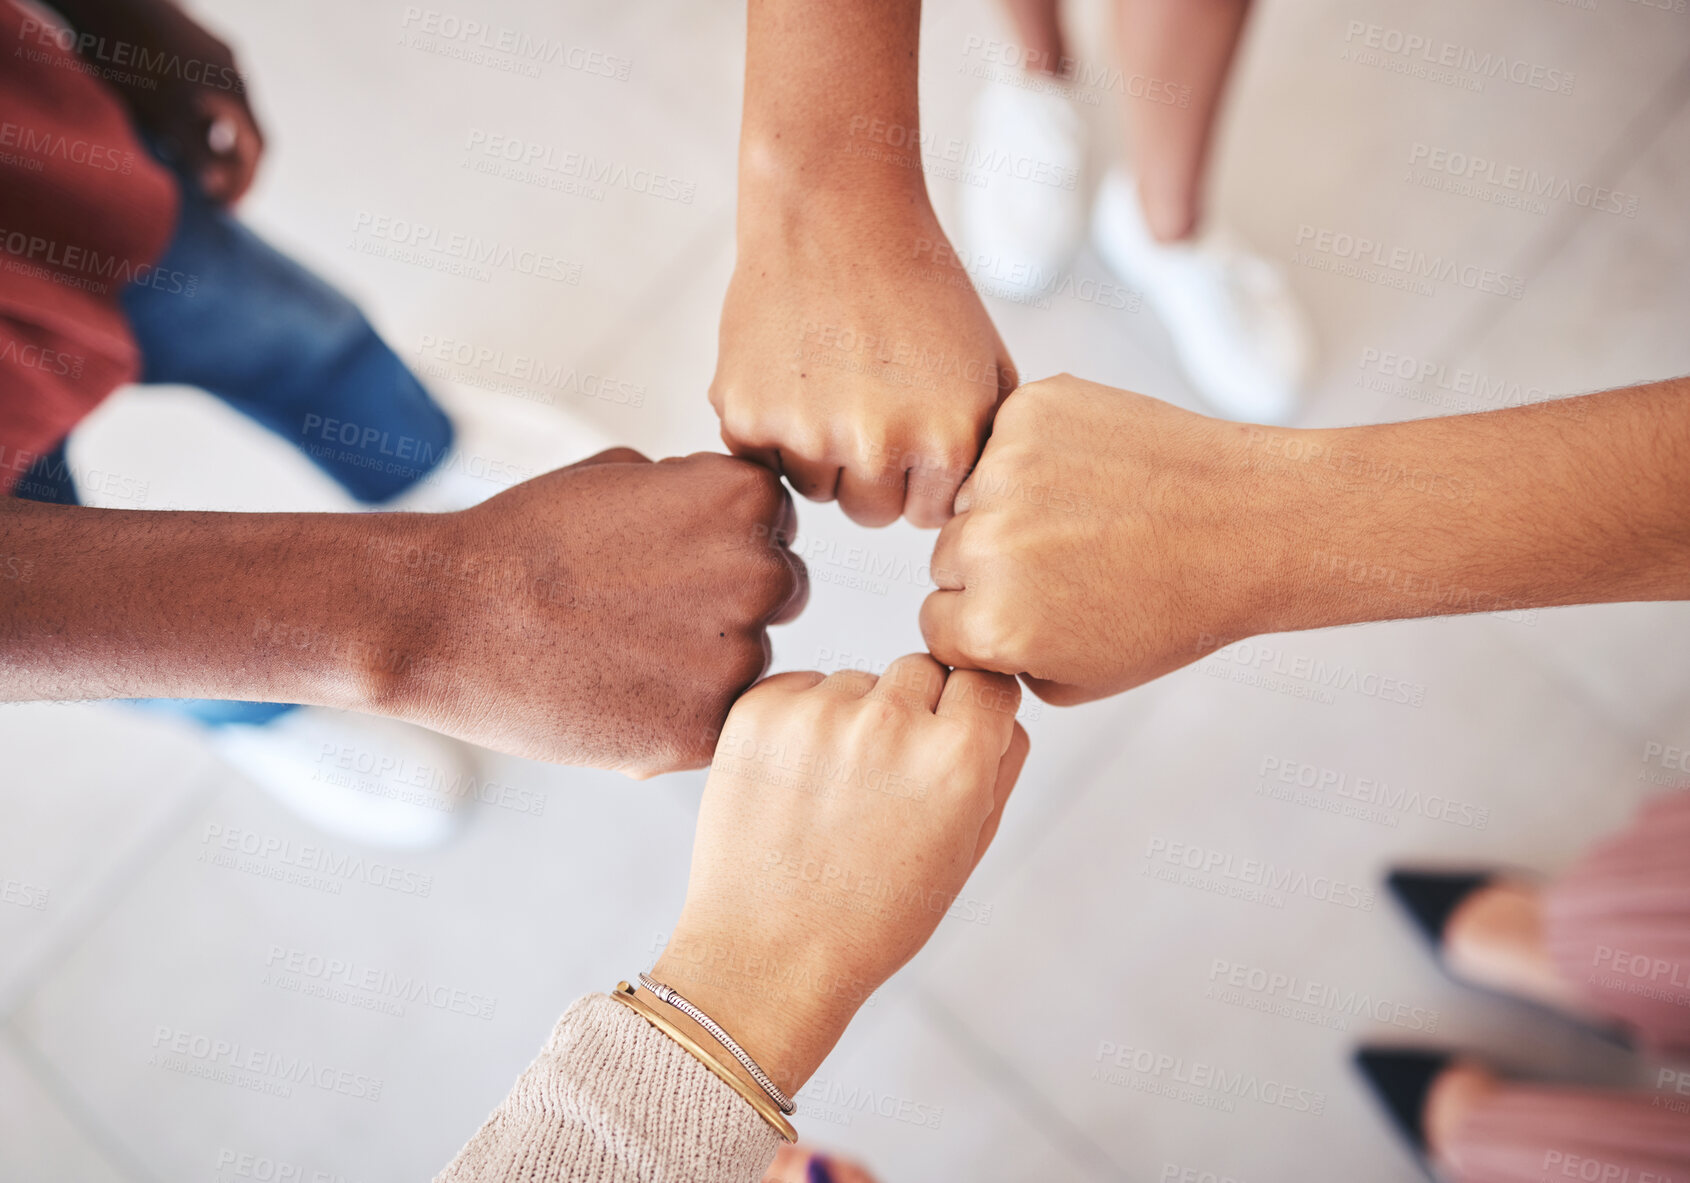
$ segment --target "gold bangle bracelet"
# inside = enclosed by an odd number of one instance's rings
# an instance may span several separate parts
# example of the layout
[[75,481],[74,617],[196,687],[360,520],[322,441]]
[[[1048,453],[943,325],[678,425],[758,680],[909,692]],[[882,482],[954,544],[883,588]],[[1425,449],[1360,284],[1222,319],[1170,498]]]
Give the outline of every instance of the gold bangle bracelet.
[[746,1083],[717,1060],[693,1038],[644,1000],[636,996],[635,987],[622,980],[610,996],[633,1010],[648,1022],[673,1040],[698,1060],[716,1076],[731,1087],[788,1143],[796,1142],[798,1136],[795,1128],[780,1111],[766,1093]]

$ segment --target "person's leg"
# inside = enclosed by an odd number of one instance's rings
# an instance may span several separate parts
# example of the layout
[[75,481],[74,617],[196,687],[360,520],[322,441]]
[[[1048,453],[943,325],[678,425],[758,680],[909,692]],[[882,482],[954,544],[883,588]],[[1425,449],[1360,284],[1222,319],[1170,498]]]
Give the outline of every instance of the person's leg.
[[1058,74],[1066,57],[1065,41],[1061,25],[1059,0],[1005,0],[1005,8],[1013,25],[1019,45],[1025,52],[1023,67],[1034,72],[1052,75]]
[[194,385],[210,392],[295,446],[356,499],[370,504],[390,500],[418,483],[438,466],[454,439],[451,421],[350,300],[322,280],[268,245],[226,212],[184,184],[180,219],[174,238],[149,283],[130,284],[123,303],[144,358],[140,382]]
[[1214,126],[1249,6],[1248,0],[1119,0],[1116,11],[1117,52],[1123,75],[1160,81],[1172,88],[1157,90],[1175,101],[1157,101],[1144,94],[1124,98],[1124,114],[1145,222],[1154,238],[1163,243],[1189,238],[1200,224],[1208,159]]
[[13,486],[12,496],[57,505],[81,505],[69,464],[67,450],[68,437],[60,442],[52,452],[38,456],[29,469]]
[[1571,1177],[1637,1181],[1682,1179],[1690,1168],[1690,1117],[1659,1106],[1650,1095],[1511,1081],[1498,1078],[1481,1065],[1458,1061],[1442,1072],[1432,1085],[1425,1107],[1429,1157],[1443,1176],[1457,1183],[1489,1183]]
[[968,169],[959,197],[961,241],[971,274],[985,295],[1021,300],[1046,296],[1057,287],[1084,235],[1088,195],[1085,179],[1088,151],[1087,124],[1075,102],[1058,0],[1004,0],[1017,44],[1015,67],[983,71],[984,84],[976,97],[971,151],[982,161],[1021,162],[1017,169]]
[[1194,391],[1227,417],[1262,423],[1285,423],[1295,411],[1314,356],[1309,321],[1280,269],[1225,228],[1205,224],[1205,187],[1214,128],[1248,10],[1248,0],[1118,0],[1115,25],[1131,168],[1110,168],[1100,185],[1093,213],[1092,240],[1102,261],[1117,275],[1140,289],[1167,329]]
[[1448,967],[1459,978],[1573,1013],[1581,1012],[1584,999],[1559,975],[1546,943],[1543,893],[1536,885],[1497,878],[1471,893],[1451,913],[1444,930],[1443,956]]
[[1457,1183],[1513,1183],[1553,1176],[1598,1177],[1566,1168],[1568,1164],[1597,1163],[1605,1180],[1677,1179],[1690,1169],[1690,1117],[1658,1104],[1659,1098],[1642,1094],[1530,1083],[1500,1078],[1485,1065],[1465,1057],[1421,1049],[1366,1047],[1357,1052],[1358,1067],[1393,1125],[1433,1176]]

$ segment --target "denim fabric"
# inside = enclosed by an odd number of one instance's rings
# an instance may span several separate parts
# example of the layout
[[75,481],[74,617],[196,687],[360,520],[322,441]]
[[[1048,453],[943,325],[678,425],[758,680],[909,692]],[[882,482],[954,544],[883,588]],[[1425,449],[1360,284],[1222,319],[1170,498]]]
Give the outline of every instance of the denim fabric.
[[[357,500],[369,504],[385,502],[409,490],[436,468],[454,440],[450,419],[351,301],[312,273],[274,249],[187,183],[182,183],[181,217],[157,272],[188,277],[181,285],[131,285],[121,296],[143,359],[142,383],[192,385],[211,393],[296,447]],[[293,708],[286,704],[196,700],[145,700],[143,704],[192,716],[209,725],[265,722]],[[13,489],[18,497],[63,504],[79,503],[63,441],[53,453],[39,458]]]

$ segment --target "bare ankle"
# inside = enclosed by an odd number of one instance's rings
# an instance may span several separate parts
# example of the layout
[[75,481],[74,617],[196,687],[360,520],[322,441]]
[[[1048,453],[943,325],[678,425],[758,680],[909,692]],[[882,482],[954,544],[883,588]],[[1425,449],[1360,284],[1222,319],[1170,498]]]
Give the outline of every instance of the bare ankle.
[[1183,196],[1166,197],[1149,192],[1141,185],[1138,192],[1139,201],[1145,224],[1153,239],[1166,246],[1188,240],[1194,236],[1199,221],[1195,201]]
[[1427,1094],[1422,1115],[1422,1126],[1429,1151],[1435,1159],[1450,1146],[1455,1132],[1480,1101],[1498,1088],[1500,1082],[1484,1067],[1468,1061],[1457,1061],[1440,1073]]
[[1560,977],[1550,957],[1543,934],[1541,893],[1531,885],[1503,880],[1485,886],[1464,900],[1451,916],[1445,930],[1445,955],[1450,968],[1459,976],[1485,986],[1565,1009],[1575,1003],[1575,996]]

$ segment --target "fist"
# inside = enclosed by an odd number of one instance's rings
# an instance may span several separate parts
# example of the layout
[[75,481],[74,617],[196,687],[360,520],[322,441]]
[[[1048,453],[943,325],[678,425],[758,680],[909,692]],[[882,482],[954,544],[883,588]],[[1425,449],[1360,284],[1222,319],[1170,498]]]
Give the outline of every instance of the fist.
[[435,550],[417,564],[427,576],[416,615],[425,662],[415,678],[401,679],[405,700],[388,712],[494,748],[543,760],[611,768],[639,777],[706,764],[733,701],[762,675],[771,657],[766,628],[799,613],[808,594],[804,565],[787,547],[795,522],[792,502],[772,472],[746,461],[705,453],[653,463],[632,449],[612,449],[573,466],[532,479],[467,510],[437,517]]
[[1022,675],[1041,699],[1070,705],[1114,694],[1169,672],[1254,631],[1257,608],[1270,599],[1274,566],[1297,515],[1274,512],[1273,489],[1251,467],[1246,426],[1203,417],[1141,395],[1062,375],[1023,386],[1003,403],[979,465],[958,493],[955,515],[939,534],[931,563],[936,590],[922,605],[921,628],[931,652],[946,664]]
[[939,526],[949,517],[955,492],[976,459],[1000,399],[1015,385],[1014,365],[923,196],[916,213],[904,202],[881,218],[829,214],[827,199],[811,193],[805,212],[789,228],[779,211],[765,211],[755,195],[743,196],[740,254],[722,311],[718,365],[710,393],[728,449],[782,472],[797,492],[814,501],[837,500],[847,516],[864,525],[883,526],[902,515],[917,526]]
[[703,794],[686,901],[672,940],[653,972],[723,1024],[765,1068],[795,1087],[812,1072],[865,998],[920,949],[947,912],[994,835],[1027,753],[1027,736],[1014,719],[1020,691],[1013,679],[973,670],[948,671],[925,653],[898,658],[880,678],[858,671],[778,674],[747,693],[731,712]]

